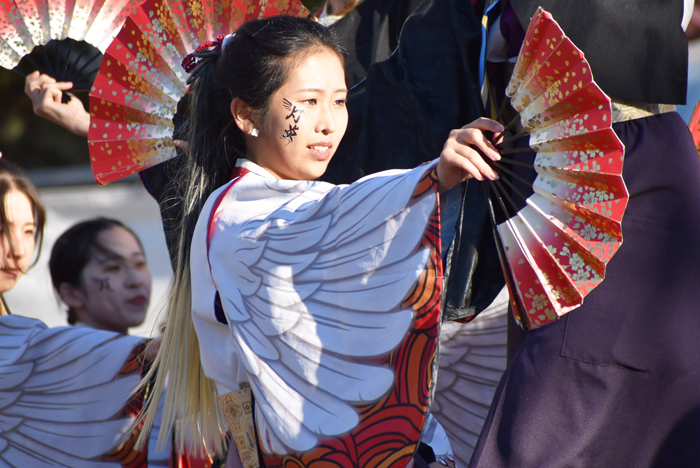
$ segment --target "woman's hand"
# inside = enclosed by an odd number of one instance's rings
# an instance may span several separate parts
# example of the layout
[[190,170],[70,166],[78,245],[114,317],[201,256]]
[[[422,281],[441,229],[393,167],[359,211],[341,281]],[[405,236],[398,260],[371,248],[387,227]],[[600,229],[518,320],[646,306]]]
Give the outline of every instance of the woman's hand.
[[502,159],[492,143],[487,138],[483,132],[492,132],[497,135],[497,142],[502,136],[498,134],[503,131],[503,126],[498,122],[485,118],[481,118],[459,129],[451,131],[442,151],[437,168],[437,174],[441,192],[447,191],[456,185],[472,177],[481,180],[487,179],[496,180],[498,175],[483,158],[479,151],[491,160],[496,161]]
[[72,88],[73,84],[69,82],[59,82],[49,76],[36,71],[27,76],[25,80],[25,93],[32,100],[34,113],[39,116],[44,118],[65,128],[77,135],[87,137],[88,133],[90,117],[80,100],[68,92],[71,100],[65,104],[61,102],[63,92]]

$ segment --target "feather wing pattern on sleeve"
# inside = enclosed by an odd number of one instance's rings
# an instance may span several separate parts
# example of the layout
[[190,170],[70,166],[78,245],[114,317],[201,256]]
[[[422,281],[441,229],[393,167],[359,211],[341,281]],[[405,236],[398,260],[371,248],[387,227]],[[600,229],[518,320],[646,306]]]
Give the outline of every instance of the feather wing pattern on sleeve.
[[490,407],[493,396],[506,366],[508,295],[505,287],[491,305],[482,312],[472,321],[467,323],[445,322],[441,330],[439,371],[434,401],[430,413],[436,417],[446,431],[454,452],[457,466],[467,467]]
[[137,373],[117,377],[130,354],[142,339],[88,328],[61,327],[48,329],[41,321],[15,316],[0,317],[0,465],[17,468],[59,466],[102,468],[121,467],[120,463],[102,461],[104,455],[117,447],[129,432],[133,419],[122,416],[122,410],[141,376]]
[[[425,269],[431,251],[420,243],[437,202],[434,190],[415,198],[414,189],[432,165],[411,171],[381,173],[345,187],[316,182],[280,181],[249,173],[210,198],[194,236],[192,254],[194,316],[206,373],[216,380],[222,392],[237,388],[245,381],[250,384],[256,399],[257,424],[263,450],[268,453],[310,450],[321,438],[346,433],[360,422],[356,406],[374,402],[388,393],[396,378],[391,368],[374,364],[377,357],[389,354],[401,343],[413,321],[413,310],[400,307]],[[207,338],[222,337],[222,325],[212,320],[217,290],[235,347],[221,346],[222,356],[210,349],[217,345]],[[208,266],[199,258],[208,241]],[[206,281],[198,277],[199,268],[209,269]],[[220,370],[222,362],[235,368]],[[209,226],[202,226],[204,219],[210,219]]]

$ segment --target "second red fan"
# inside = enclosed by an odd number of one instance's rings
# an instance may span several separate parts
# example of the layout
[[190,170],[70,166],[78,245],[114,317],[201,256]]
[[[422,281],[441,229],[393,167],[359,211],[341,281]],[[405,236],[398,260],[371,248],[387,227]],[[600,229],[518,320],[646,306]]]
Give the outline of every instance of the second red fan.
[[206,41],[235,31],[244,21],[276,15],[305,16],[309,13],[298,0],[286,2],[284,8],[279,8],[276,3],[259,2],[254,0],[227,0],[212,2],[200,0],[147,0],[127,18],[121,30],[107,49],[90,95],[91,122],[88,136],[91,162],[96,181],[101,184],[112,182],[174,157],[176,153],[172,137],[174,127],[172,120],[180,100],[185,95],[187,74],[181,65],[182,59]]

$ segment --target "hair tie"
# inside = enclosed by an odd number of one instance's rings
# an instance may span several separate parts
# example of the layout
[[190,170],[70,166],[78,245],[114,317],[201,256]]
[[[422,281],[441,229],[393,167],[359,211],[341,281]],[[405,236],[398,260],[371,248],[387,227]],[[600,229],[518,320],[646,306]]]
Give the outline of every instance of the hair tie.
[[222,51],[227,45],[236,35],[236,33],[232,33],[225,36],[222,41],[221,47]]
[[222,50],[235,35],[235,33],[224,36],[223,34],[217,35],[215,39],[213,40],[206,41],[198,46],[195,51],[187,55],[182,61],[182,67],[188,74],[192,72],[200,62],[198,59],[197,54],[207,49],[212,48],[212,52],[220,54]]

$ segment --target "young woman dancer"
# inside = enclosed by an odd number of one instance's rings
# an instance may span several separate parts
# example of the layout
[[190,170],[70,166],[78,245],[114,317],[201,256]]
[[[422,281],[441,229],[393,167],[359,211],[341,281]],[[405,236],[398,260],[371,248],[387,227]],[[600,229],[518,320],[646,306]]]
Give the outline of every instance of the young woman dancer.
[[16,283],[33,264],[40,251],[46,215],[43,204],[35,187],[16,165],[0,158],[0,199],[2,203],[0,207],[0,236],[2,240],[2,259],[0,273],[0,315],[8,315],[8,310],[3,295],[14,287]]
[[[437,324],[437,309],[420,301],[405,301],[412,293],[438,300],[442,273],[438,242],[429,242],[438,229],[437,192],[444,192],[472,176],[478,179],[497,177],[471,145],[475,145],[492,160],[500,157],[481,131],[500,132],[502,126],[484,118],[451,133],[438,160],[411,171],[393,171],[375,174],[346,187],[311,181],[324,173],[345,131],[347,119],[343,53],[331,31],[316,23],[298,18],[278,17],[244,24],[235,34],[193,55],[196,62],[189,81],[192,94],[187,172],[181,177],[184,209],[178,264],[164,340],[156,360],[156,398],[168,374],[164,426],[170,428],[178,424],[177,440],[182,441],[189,431],[200,432],[203,440],[216,440],[220,433],[216,398],[217,394],[254,404],[255,422],[264,459],[250,465],[275,464],[293,458],[303,465],[328,452],[339,439],[348,442],[367,416],[361,409],[385,407],[403,381],[397,360],[411,335],[438,331],[428,326],[419,333],[417,322]],[[392,456],[398,467],[409,462],[415,444],[405,444]],[[346,458],[340,466],[363,466],[363,462]],[[234,405],[234,414],[243,413],[250,403]],[[380,444],[379,449],[391,453],[391,444]],[[385,425],[387,435],[399,422]],[[250,447],[250,457],[257,457],[257,447]],[[433,356],[428,346],[425,358]]]
[[[685,10],[688,20],[693,2],[674,0],[661,3],[642,0],[627,3],[606,1],[566,2],[551,0],[512,0],[508,2],[488,2],[487,13],[492,20],[486,56],[490,66],[489,80],[495,85],[492,96],[500,101],[508,77],[508,66],[520,48],[529,19],[540,5],[551,13],[567,35],[586,55],[597,83],[612,98],[613,128],[626,147],[623,175],[630,196],[622,224],[623,244],[608,266],[604,282],[587,296],[582,306],[553,323],[527,333],[501,381],[470,466],[474,468],[537,467],[685,467],[700,466],[700,359],[697,352],[700,333],[700,271],[695,263],[700,256],[700,161],[687,127],[670,104],[686,103],[688,44],[681,25]],[[532,153],[519,155],[532,160]]]

